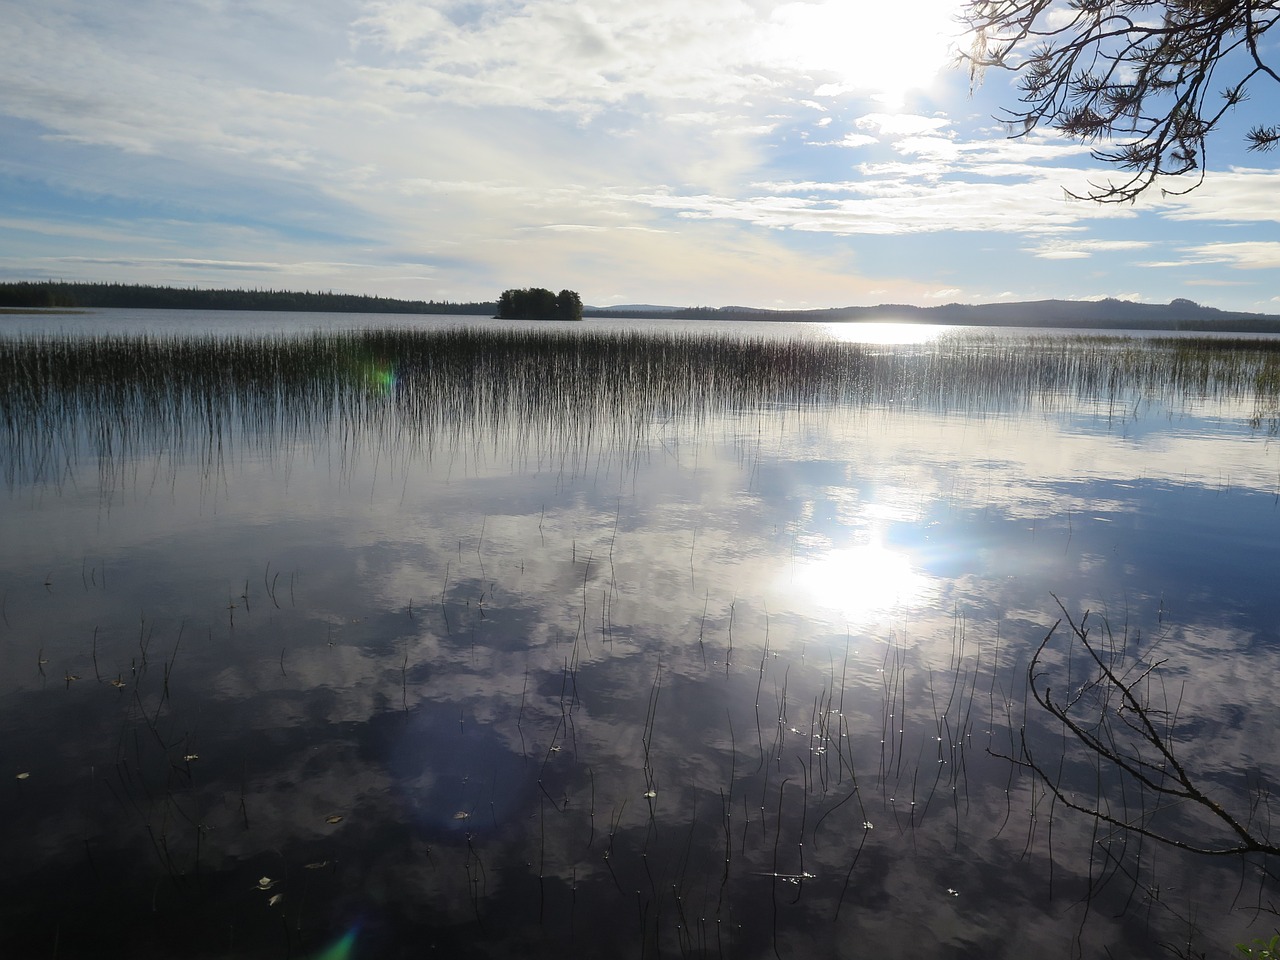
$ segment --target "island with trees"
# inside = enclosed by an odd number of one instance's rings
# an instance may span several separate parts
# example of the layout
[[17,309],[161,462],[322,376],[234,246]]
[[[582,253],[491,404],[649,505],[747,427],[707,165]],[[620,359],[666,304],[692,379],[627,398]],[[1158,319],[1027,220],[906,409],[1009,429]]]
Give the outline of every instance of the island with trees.
[[545,288],[506,289],[499,298],[496,319],[545,320],[563,320],[574,321],[583,319],[583,305],[579,294],[575,291],[564,289],[557,294]]

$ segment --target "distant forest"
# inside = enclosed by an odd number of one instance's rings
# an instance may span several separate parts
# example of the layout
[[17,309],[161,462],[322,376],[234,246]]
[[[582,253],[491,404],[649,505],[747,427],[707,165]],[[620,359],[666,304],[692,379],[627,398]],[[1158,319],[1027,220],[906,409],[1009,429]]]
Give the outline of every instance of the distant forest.
[[467,302],[406,300],[325,292],[299,292],[252,289],[206,289],[108,283],[78,283],[44,281],[0,283],[0,308],[136,308],[371,313],[428,314],[469,314],[494,316],[497,302]]

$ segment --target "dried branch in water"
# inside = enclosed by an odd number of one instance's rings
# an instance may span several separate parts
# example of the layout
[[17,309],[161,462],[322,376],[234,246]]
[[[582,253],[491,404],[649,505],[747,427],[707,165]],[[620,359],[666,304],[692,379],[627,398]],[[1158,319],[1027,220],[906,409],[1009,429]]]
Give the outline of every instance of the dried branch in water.
[[[1280,847],[1251,829],[1204,790],[1180,760],[1173,745],[1177,711],[1153,703],[1147,692],[1163,661],[1119,667],[1120,659],[1106,654],[1090,636],[1087,611],[1078,624],[1055,595],[1062,614],[1038,646],[1028,667],[1029,689],[1036,703],[1057,720],[1104,770],[1120,777],[1126,789],[1134,786],[1143,797],[1138,818],[1115,814],[1101,795],[1090,804],[1063,784],[1061,774],[1036,759],[1024,729],[1021,739],[1021,763],[1035,772],[1059,802],[1066,806],[1127,833],[1139,835],[1179,849],[1206,855],[1280,854]],[[1045,656],[1065,619],[1072,643],[1079,642],[1091,674],[1068,694],[1054,693]],[[1192,841],[1153,824],[1155,816],[1175,805],[1190,805],[1211,825],[1217,824],[1221,838],[1218,842]]]

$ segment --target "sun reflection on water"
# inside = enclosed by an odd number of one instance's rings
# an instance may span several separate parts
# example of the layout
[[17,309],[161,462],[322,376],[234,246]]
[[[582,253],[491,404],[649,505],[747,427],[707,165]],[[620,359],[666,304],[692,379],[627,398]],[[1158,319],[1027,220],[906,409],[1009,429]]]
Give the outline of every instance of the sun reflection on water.
[[790,585],[800,602],[810,602],[850,623],[865,622],[924,601],[931,594],[931,579],[915,567],[908,553],[885,546],[877,538],[869,542],[830,550],[813,556],[796,559],[790,575]]
[[929,343],[942,337],[949,332],[948,327],[932,324],[905,322],[845,322],[824,324],[824,331],[833,341],[879,345],[909,345]]

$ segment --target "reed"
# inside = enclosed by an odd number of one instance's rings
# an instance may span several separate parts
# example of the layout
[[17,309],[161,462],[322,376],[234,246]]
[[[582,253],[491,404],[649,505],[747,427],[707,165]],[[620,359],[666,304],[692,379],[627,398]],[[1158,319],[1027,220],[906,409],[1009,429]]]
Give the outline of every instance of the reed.
[[1280,351],[1269,340],[1194,338],[1037,337],[1027,341],[978,335],[945,337],[929,344],[888,349],[853,343],[771,339],[723,334],[531,331],[461,328],[428,331],[393,329],[287,337],[0,337],[0,449],[8,483],[58,480],[64,466],[89,453],[100,461],[104,482],[113,482],[130,456],[157,448],[217,469],[230,442],[266,451],[296,440],[338,439],[350,450],[366,444],[420,452],[494,433],[516,439],[530,452],[539,444],[573,450],[635,451],[640,438],[673,418],[695,424],[732,411],[887,405],[960,412],[1054,408],[1066,397],[1108,402],[1118,413],[1150,398],[1177,403],[1229,398],[1253,400],[1258,424],[1275,424],[1280,416]]

